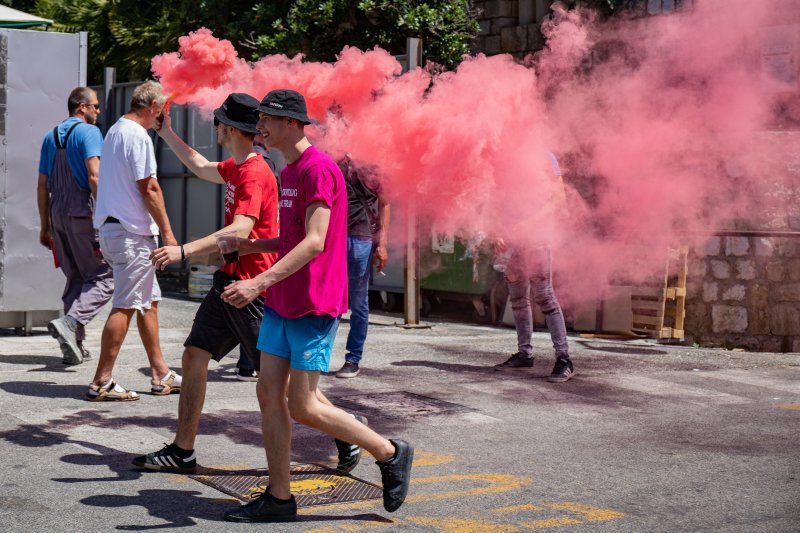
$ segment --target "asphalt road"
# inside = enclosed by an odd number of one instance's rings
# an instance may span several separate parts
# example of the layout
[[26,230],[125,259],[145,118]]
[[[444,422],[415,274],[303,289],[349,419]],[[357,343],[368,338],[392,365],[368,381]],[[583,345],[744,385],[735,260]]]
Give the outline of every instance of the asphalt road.
[[[554,361],[546,332],[535,333],[536,365],[532,371],[496,372],[490,368],[514,351],[514,330],[433,320],[430,329],[405,329],[392,325],[398,318],[382,315],[371,325],[362,374],[354,379],[324,378],[323,389],[334,401],[369,418],[371,425],[386,436],[406,438],[417,450],[408,502],[396,513],[386,513],[378,500],[329,504],[335,491],[368,492],[374,488],[359,481],[381,483],[378,468],[366,457],[352,474],[359,479],[327,477],[316,468],[301,477],[302,464],[332,464],[334,448],[328,436],[295,425],[293,458],[298,464],[297,490],[313,504],[301,509],[299,523],[268,527],[278,531],[376,531],[509,532],[533,530],[627,532],[651,531],[800,532],[800,355],[741,352],[569,337],[577,377],[563,385],[545,381]],[[191,477],[138,471],[130,463],[132,456],[156,450],[173,437],[178,398],[150,396],[146,360],[133,327],[114,372],[121,384],[144,393],[140,401],[122,404],[94,404],[82,399],[95,368],[91,361],[75,367],[62,366],[56,342],[42,330],[29,338],[0,333],[0,524],[3,531],[86,531],[179,529],[242,531],[260,527],[223,523],[222,513],[239,502],[229,495]],[[242,474],[265,468],[254,385],[233,379],[234,357],[212,366],[206,408],[196,452],[206,475]],[[183,342],[198,303],[168,298],[160,305],[162,346],[170,364],[179,368]],[[341,323],[333,367],[341,366],[348,323]],[[103,315],[89,327],[89,349],[97,353]]]

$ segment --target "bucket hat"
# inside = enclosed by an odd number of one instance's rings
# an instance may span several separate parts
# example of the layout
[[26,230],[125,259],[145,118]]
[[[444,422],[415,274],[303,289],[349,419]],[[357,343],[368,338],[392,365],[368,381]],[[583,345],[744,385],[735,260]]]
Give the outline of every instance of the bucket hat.
[[227,125],[249,133],[258,133],[256,126],[258,120],[256,109],[259,105],[258,100],[248,94],[240,93],[231,93],[220,107],[214,110],[214,117],[220,122]]
[[263,98],[256,111],[269,115],[288,117],[299,121],[306,124],[311,124],[312,120],[308,117],[305,99],[299,92],[287,89],[272,90]]

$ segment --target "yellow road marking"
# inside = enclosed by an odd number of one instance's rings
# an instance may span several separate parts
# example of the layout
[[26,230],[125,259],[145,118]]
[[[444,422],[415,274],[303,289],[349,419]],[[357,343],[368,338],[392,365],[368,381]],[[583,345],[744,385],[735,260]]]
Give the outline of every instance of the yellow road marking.
[[436,465],[446,464],[455,461],[458,457],[454,454],[437,454],[432,452],[422,451],[415,451],[415,455],[413,463],[413,467],[438,466]]
[[[447,492],[428,494],[415,494],[407,497],[406,502],[430,501],[511,491],[531,485],[533,481],[529,478],[500,474],[466,474],[460,475],[437,476],[422,478],[412,478],[412,485],[443,483],[451,485],[455,482],[472,481],[487,484],[485,486]],[[327,505],[327,507],[342,510],[355,510],[376,506],[375,501],[362,501]]]
[[549,519],[542,519],[522,522],[521,525],[528,529],[541,529],[581,524],[581,520],[570,518],[551,518]]
[[470,518],[451,516],[437,517],[411,516],[407,518],[381,521],[377,516],[375,520],[363,520],[363,517],[358,517],[359,522],[309,530],[305,533],[329,533],[350,532],[390,528],[401,528],[405,525],[416,525],[429,527],[435,531],[442,533],[513,533],[524,530],[544,529],[583,524],[587,522],[606,521],[622,518],[624,514],[616,511],[600,508],[577,502],[549,502],[536,505],[528,504],[500,507],[487,510],[491,513],[502,514],[549,511],[563,511],[579,515],[526,520],[519,520],[514,523],[495,523],[482,518]]
[[544,510],[543,508],[532,504],[520,504],[522,505],[517,505],[497,508],[493,510],[493,512],[500,513],[515,513],[523,511],[539,511]]
[[800,410],[800,404],[796,404],[791,403],[787,404],[781,404],[777,406],[778,408],[790,410]]
[[489,484],[486,486],[454,491],[430,494],[417,494],[409,497],[405,500],[409,502],[422,501],[429,501],[502,492],[506,492],[522,488],[530,485],[534,482],[529,478],[503,474],[461,474],[457,475],[437,476],[413,479],[411,481],[412,485],[439,483],[449,483],[467,481],[477,481]]
[[508,524],[498,524],[484,521],[451,517],[436,518],[418,517],[411,517],[407,520],[420,525],[431,527],[442,533],[510,533],[520,531],[519,526]]

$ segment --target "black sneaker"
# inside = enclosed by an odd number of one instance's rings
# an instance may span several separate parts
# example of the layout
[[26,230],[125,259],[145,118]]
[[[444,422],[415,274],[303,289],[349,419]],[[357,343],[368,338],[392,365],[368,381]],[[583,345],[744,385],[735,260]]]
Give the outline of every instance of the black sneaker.
[[[350,473],[356,467],[360,460],[362,453],[362,449],[357,445],[348,443],[338,439],[334,439],[335,444],[338,452],[338,463],[336,467],[337,473],[344,475]],[[365,425],[369,425],[366,417],[359,415],[354,415],[355,419]]]
[[340,370],[335,373],[336,378],[351,378],[355,377],[360,373],[359,364],[346,361]]
[[413,457],[413,448],[405,440],[390,440],[396,449],[395,455],[386,461],[375,461],[381,471],[383,490],[383,500],[384,508],[389,512],[394,512],[401,506],[407,495],[410,482]]
[[179,473],[193,473],[196,468],[196,456],[193,449],[188,457],[181,457],[180,452],[175,444],[173,443],[164,446],[161,450],[133,459],[133,464],[138,467],[152,470]]
[[255,523],[288,522],[296,521],[297,517],[297,504],[293,495],[288,501],[281,501],[269,494],[268,486],[262,494],[256,499],[242,506],[237,509],[225,512],[224,517],[226,521],[232,522]]
[[547,379],[548,382],[557,383],[562,383],[570,380],[575,374],[573,365],[570,359],[558,358],[551,374]]
[[521,368],[532,368],[534,365],[534,356],[527,356],[521,352],[517,352],[504,362],[494,366],[494,370],[503,370]]
[[249,382],[256,382],[258,379],[255,369],[247,369],[237,368],[237,374],[236,378],[238,381]]

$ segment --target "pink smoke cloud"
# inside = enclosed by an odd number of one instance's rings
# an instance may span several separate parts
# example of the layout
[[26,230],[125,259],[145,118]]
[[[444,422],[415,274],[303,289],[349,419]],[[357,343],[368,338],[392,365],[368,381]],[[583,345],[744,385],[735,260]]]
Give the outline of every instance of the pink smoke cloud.
[[152,69],[174,101],[179,104],[187,103],[200,89],[218,87],[227,81],[240,61],[233,46],[229,41],[216,39],[208,29],[203,28],[179,38],[180,52],[163,54],[152,58]]
[[[666,247],[701,242],[714,230],[732,227],[743,219],[773,228],[795,196],[798,164],[790,152],[798,146],[778,135],[758,133],[774,125],[776,103],[783,93],[783,109],[793,109],[786,82],[777,91],[761,76],[761,49],[764,32],[783,21],[774,19],[779,0],[696,0],[694,9],[675,14],[629,20],[601,21],[590,12],[560,10],[542,27],[548,41],[545,50],[521,63],[508,56],[467,58],[456,71],[437,75],[421,69],[401,75],[399,63],[385,51],[346,48],[334,64],[307,62],[301,57],[268,56],[252,65],[236,57],[229,42],[214,39],[207,30],[198,30],[210,57],[193,52],[204,49],[183,37],[180,52],[154,58],[153,69],[167,90],[182,94],[185,101],[209,112],[231,92],[246,92],[260,99],[270,90],[287,86],[306,95],[310,114],[320,122],[313,139],[336,158],[349,151],[357,161],[377,166],[385,189],[399,215],[412,208],[424,225],[466,235],[501,236],[521,247],[547,243],[556,247],[556,268],[563,286],[575,299],[594,297],[598,288],[616,278],[644,279],[662,270]],[[552,199],[557,192],[546,151],[559,154],[568,186],[566,208],[553,211]],[[204,62],[219,66],[212,77],[203,77],[197,66]],[[212,38],[225,54],[210,55]],[[797,7],[787,11],[800,23]]]

